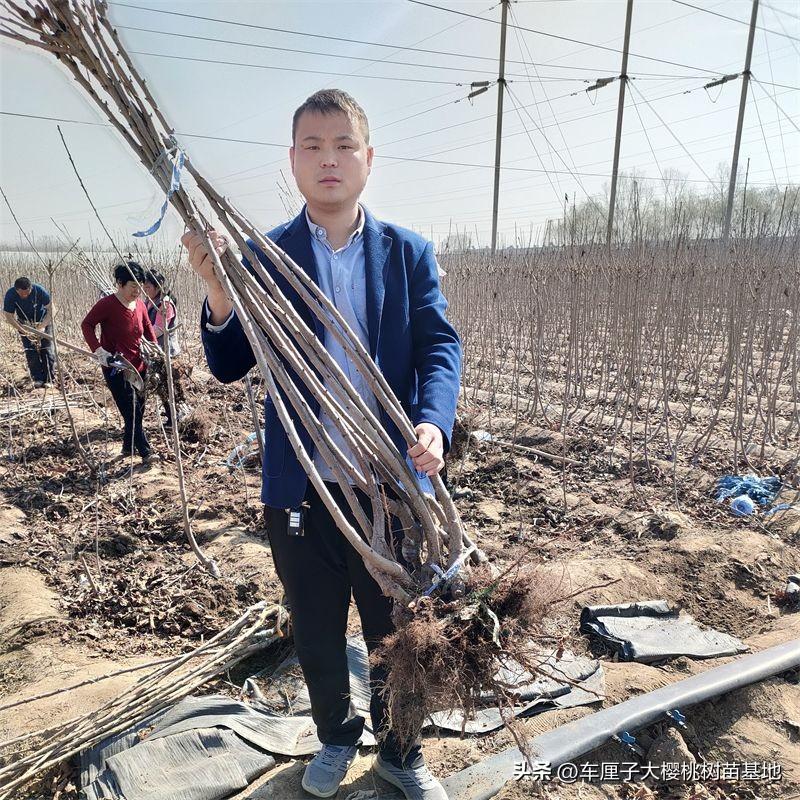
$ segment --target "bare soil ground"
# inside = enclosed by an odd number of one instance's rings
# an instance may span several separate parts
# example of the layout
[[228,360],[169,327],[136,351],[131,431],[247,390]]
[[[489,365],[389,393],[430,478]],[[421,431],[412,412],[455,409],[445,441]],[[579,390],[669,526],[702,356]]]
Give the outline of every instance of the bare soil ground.
[[[243,385],[221,386],[198,364],[184,388],[202,423],[183,440],[192,525],[204,550],[219,562],[223,577],[216,580],[197,565],[183,534],[174,461],[158,421],[158,401],[150,403],[146,425],[165,460],[161,466],[144,467],[119,456],[119,420],[93,368],[74,367],[69,389],[79,434],[105,468],[108,480],[96,484],[75,452],[64,411],[33,413],[4,423],[0,505],[0,705],[189,649],[224,626],[256,599],[279,600],[281,592],[263,532],[257,470],[229,470],[224,459],[252,428]],[[800,569],[800,514],[794,510],[770,517],[737,519],[714,501],[711,490],[723,467],[711,448],[703,463],[674,465],[655,452],[648,464],[632,464],[597,436],[562,435],[473,394],[467,416],[470,428],[490,426],[495,437],[577,459],[581,465],[568,468],[494,442],[461,446],[448,463],[449,479],[467,527],[499,567],[521,560],[540,564],[541,582],[568,599],[554,605],[549,625],[553,635],[578,652],[600,652],[576,630],[583,605],[663,598],[692,614],[699,622],[742,638],[754,651],[800,637],[800,614],[782,609],[776,601],[788,575]],[[709,782],[701,786],[510,784],[499,796],[505,799],[539,796],[565,798],[764,798],[800,796],[800,691],[797,675],[783,675],[687,711],[686,744],[695,756],[714,761],[776,761],[783,767],[782,781]],[[0,712],[0,741],[84,713],[131,684],[137,673],[132,673]],[[618,662],[601,652],[606,675],[607,706],[726,662],[727,658],[703,661],[680,658],[660,667]],[[515,744],[508,730],[481,737],[429,736],[423,746],[432,771],[442,777]],[[300,787],[303,763],[281,758],[278,767],[238,797],[252,799],[305,797]],[[2,341],[0,365],[9,404],[16,396],[46,400],[55,390],[32,390],[13,341]],[[338,796],[363,789],[388,797],[387,786],[370,773],[371,754],[364,750]],[[587,707],[542,713],[521,723],[531,736],[593,712]],[[620,745],[609,745],[590,760],[630,760]],[[779,475],[794,454],[776,450],[770,467]],[[224,676],[208,690],[234,691]],[[45,784],[34,796],[53,796]]]

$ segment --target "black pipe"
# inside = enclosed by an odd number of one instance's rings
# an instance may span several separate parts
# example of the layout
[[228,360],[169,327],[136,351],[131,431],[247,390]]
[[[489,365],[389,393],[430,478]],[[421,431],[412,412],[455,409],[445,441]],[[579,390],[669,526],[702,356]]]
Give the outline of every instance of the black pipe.
[[[604,744],[615,734],[640,728],[662,717],[667,711],[685,708],[800,666],[800,638],[735,660],[726,664],[607,708],[533,738],[527,745],[537,761],[547,763],[554,769],[561,764],[575,760]],[[525,758],[518,748],[510,748],[466,769],[453,774],[442,782],[450,800],[489,800],[519,771],[515,765],[524,764]]]

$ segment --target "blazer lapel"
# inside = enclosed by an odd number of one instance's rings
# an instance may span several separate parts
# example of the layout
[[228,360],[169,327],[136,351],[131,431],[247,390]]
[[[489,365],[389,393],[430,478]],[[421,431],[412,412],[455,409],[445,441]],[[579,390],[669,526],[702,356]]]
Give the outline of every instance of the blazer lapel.
[[[318,284],[318,274],[306,217],[305,205],[301,212],[277,239],[276,243],[293,261],[299,265],[314,282]],[[305,304],[300,304],[301,313],[305,310],[308,323],[312,322],[317,338],[324,342],[324,327],[315,314],[311,313]],[[294,289],[289,290],[296,296]]]
[[366,289],[366,303],[367,311],[370,355],[375,358],[377,350],[389,263],[389,254],[392,242],[391,238],[383,233],[383,228],[365,208],[364,241]]

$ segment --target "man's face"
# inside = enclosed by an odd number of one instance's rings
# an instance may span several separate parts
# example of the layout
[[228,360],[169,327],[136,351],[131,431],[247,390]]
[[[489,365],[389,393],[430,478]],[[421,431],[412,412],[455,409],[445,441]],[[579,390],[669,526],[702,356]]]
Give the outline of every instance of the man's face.
[[16,289],[18,296],[23,300],[28,298],[32,291],[32,287],[27,289]]
[[119,292],[122,298],[130,302],[138,298],[140,293],[140,286],[135,281],[131,280],[123,284],[118,284],[119,288]]
[[367,145],[360,129],[343,113],[324,114],[305,112],[298,119],[294,144],[290,151],[292,171],[300,191],[312,207],[316,207],[326,211],[336,211],[354,205],[363,190],[371,170],[373,148]]

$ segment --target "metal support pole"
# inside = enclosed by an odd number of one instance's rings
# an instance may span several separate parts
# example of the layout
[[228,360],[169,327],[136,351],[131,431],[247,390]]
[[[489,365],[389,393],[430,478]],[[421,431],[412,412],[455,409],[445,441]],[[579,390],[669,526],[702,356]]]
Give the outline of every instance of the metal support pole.
[[753,0],[744,69],[742,75],[742,83],[735,141],[730,173],[727,203],[723,231],[723,243],[729,240],[734,199],[742,132],[749,82],[751,61],[757,17],[759,0]]
[[626,88],[628,79],[627,70],[630,36],[633,6],[633,0],[627,0],[626,18],[621,73],[619,77],[620,83],[612,174],[610,193],[607,229],[607,246],[611,244],[614,220],[621,141]]
[[507,25],[507,16],[510,0],[502,0],[501,34],[499,59],[498,92],[494,178],[491,247],[492,254],[496,251],[499,196],[501,148],[503,113],[503,106],[505,87],[505,79],[504,75]]

